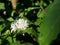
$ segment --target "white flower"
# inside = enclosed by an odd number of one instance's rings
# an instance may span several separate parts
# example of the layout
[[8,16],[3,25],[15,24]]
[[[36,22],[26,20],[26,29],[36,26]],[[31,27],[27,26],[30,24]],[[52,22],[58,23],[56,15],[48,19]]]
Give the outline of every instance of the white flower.
[[11,23],[11,32],[14,31],[14,32],[18,29],[24,30],[28,27],[28,23],[27,20],[21,19],[19,19]]
[[17,28],[15,25],[15,23],[11,23],[11,30],[12,28],[11,32],[14,31],[15,32]]

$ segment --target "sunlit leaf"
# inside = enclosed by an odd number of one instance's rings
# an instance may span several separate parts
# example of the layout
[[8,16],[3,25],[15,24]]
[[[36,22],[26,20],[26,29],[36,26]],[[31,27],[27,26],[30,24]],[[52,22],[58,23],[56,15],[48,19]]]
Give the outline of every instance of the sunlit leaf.
[[5,3],[0,3],[0,9],[5,9],[4,4]]
[[7,20],[11,22],[15,20],[11,17],[10,16]]
[[12,37],[9,36],[7,39],[9,42],[10,43],[12,43],[13,42]]

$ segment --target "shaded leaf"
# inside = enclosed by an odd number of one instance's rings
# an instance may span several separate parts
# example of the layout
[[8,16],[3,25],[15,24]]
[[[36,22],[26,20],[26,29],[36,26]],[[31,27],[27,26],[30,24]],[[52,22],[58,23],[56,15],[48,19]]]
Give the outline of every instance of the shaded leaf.
[[0,31],[1,31],[5,28],[5,24],[1,24],[3,25],[0,25]]
[[44,14],[45,18],[42,24],[41,25],[39,31],[40,29],[40,33],[38,39],[40,45],[49,45],[50,44],[52,40],[56,39],[57,36],[60,32],[60,5],[59,7],[60,3],[59,0],[56,0],[55,2],[46,9],[46,13]]
[[2,21],[3,23],[4,20],[0,15],[0,23]]

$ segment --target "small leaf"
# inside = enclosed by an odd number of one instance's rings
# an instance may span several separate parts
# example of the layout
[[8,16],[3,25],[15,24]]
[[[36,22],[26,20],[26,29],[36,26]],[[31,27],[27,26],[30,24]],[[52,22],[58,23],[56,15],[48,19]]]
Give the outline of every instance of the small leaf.
[[1,24],[3,25],[0,25],[0,32],[5,28],[5,24]]
[[5,31],[4,35],[10,35],[10,30],[6,30],[8,31]]
[[7,20],[11,22],[15,20],[11,17],[10,16]]
[[23,17],[24,13],[25,12],[21,12],[19,15],[19,17]]

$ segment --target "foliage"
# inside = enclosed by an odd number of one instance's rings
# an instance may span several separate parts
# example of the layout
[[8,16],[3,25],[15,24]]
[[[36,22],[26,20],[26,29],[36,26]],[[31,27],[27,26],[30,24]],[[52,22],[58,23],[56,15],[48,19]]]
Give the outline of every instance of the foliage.
[[[60,28],[60,20],[59,22],[60,16],[59,17],[60,12],[59,14],[60,7],[59,4],[60,6],[59,0],[47,0],[49,1],[45,0],[24,0],[26,1],[22,0],[18,0],[18,1],[14,10],[12,8],[11,0],[7,0],[3,1],[5,0],[0,0],[0,34],[1,32],[0,37],[0,45],[50,45],[51,42],[55,39],[56,39],[57,35],[60,33],[59,28],[60,30],[59,26]],[[25,20],[26,18],[29,24],[28,26],[25,30],[17,29],[17,31],[16,32],[12,32],[11,34],[11,23],[13,22],[17,22],[15,21],[21,18],[23,18]]]
[[59,13],[60,15],[59,9],[60,11],[60,7],[59,4],[60,6],[59,0],[55,0],[57,1],[54,1],[54,3],[50,5],[50,6],[46,8],[46,11],[44,15],[45,15],[45,16],[44,20],[39,29],[40,29],[40,33],[38,39],[40,43],[40,45],[49,45],[52,41],[53,40],[57,38],[57,36],[60,32],[60,27],[59,29],[60,25],[60,21],[59,20],[60,18]]

